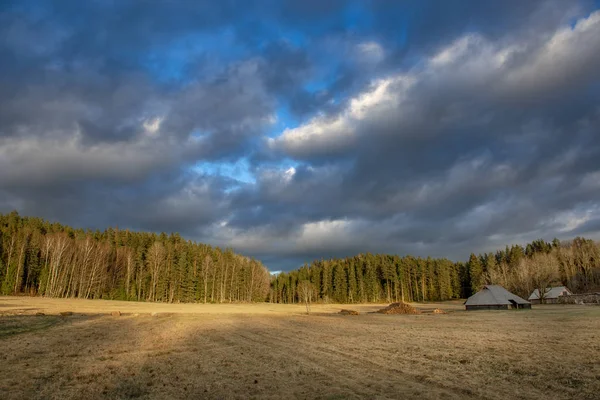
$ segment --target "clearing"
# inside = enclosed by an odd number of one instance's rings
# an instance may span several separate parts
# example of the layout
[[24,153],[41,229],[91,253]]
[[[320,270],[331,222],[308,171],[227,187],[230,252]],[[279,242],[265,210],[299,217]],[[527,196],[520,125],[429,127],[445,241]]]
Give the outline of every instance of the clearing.
[[[198,304],[166,304],[17,297],[0,297],[0,395],[1,399],[136,398],[154,399],[175,398],[320,398],[325,399],[384,398],[597,399],[600,392],[600,307],[547,305],[524,311],[491,311],[463,312],[461,302],[412,304],[425,312],[439,307],[448,314],[386,315],[371,313],[386,305],[313,305],[312,315],[305,315],[303,305],[253,304],[202,305]],[[361,312],[357,317],[337,314],[343,307]],[[119,317],[109,315],[117,310],[124,314]],[[59,316],[66,311],[74,312],[72,316]]]

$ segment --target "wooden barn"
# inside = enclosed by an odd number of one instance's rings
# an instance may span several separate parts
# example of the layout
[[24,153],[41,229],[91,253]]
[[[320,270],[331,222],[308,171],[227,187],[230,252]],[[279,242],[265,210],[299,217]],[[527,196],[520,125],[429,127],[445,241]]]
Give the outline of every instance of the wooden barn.
[[532,304],[528,301],[508,291],[500,285],[485,285],[481,290],[467,299],[465,306],[467,311],[474,310],[497,310],[520,309],[530,309]]
[[[546,288],[546,293],[544,297],[544,303],[551,304],[559,303],[559,298],[563,296],[568,296],[572,295],[571,291],[567,287],[563,286],[557,287]],[[539,290],[535,289],[531,294],[528,299],[532,304],[540,304]]]

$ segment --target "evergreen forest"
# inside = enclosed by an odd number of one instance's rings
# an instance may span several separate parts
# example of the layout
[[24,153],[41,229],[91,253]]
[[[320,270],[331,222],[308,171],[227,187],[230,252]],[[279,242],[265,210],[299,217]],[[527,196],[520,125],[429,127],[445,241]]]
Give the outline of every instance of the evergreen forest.
[[533,289],[566,284],[576,294],[600,289],[600,245],[591,240],[578,237],[571,241],[551,241],[537,240],[525,246],[513,245],[497,252],[470,256],[464,263],[442,258],[427,258],[370,253],[340,259],[316,260],[296,270],[271,276],[268,270],[261,262],[235,253],[230,249],[224,249],[183,239],[177,234],[135,232],[110,228],[103,231],[76,229],[34,217],[22,217],[16,212],[0,215],[0,295],[19,294],[91,299],[108,299],[142,301],[219,303],[228,302],[258,302],[295,303],[301,300],[299,287],[309,285],[316,302],[355,303],[405,301],[439,301],[468,297],[486,284],[498,284],[527,299]]
[[0,214],[0,294],[21,294],[90,299],[107,299],[170,302],[197,302],[210,303],[264,301],[269,290],[270,280],[269,272],[259,261],[236,254],[230,250],[184,240],[177,234],[161,234],[134,232],[109,228],[104,231],[86,231],[46,221],[40,218],[20,217],[15,211],[7,215]]
[[600,245],[591,240],[580,238],[565,242],[537,240],[525,246],[514,245],[493,253],[477,255],[472,253],[466,262],[454,262],[450,260],[381,254],[363,254],[341,259],[317,260],[294,271],[278,274],[272,281],[269,297],[271,301],[281,303],[293,303],[301,301],[297,288],[300,282],[309,281],[314,292],[314,298],[322,302],[348,303],[412,301],[439,301],[469,297],[485,284],[498,284],[526,299],[535,288],[540,289],[543,294],[545,288],[555,285],[566,285],[576,294],[600,289]]

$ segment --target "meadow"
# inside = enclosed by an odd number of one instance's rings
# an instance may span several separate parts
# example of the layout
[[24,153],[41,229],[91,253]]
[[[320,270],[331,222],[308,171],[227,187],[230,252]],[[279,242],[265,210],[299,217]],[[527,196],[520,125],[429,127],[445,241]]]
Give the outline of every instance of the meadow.
[[[313,305],[311,315],[306,315],[303,305],[265,304],[174,304],[16,297],[0,297],[0,394],[1,399],[192,398],[222,399],[253,398],[344,399],[348,398],[503,399],[597,399],[600,392],[600,307],[547,305],[536,306],[530,311],[464,311],[461,301],[412,305],[424,311],[421,315],[384,315],[371,313],[385,305]],[[360,312],[358,316],[338,315],[341,308],[351,308]],[[442,308],[447,314],[428,313],[434,308]],[[119,310],[120,316],[110,314]]]

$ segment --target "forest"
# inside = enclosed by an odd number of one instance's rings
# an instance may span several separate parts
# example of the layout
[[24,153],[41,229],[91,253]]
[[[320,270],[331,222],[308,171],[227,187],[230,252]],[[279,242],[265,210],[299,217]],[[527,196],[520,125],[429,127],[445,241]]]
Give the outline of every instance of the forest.
[[453,262],[447,259],[439,259],[379,254],[363,254],[341,259],[317,260],[294,271],[279,274],[272,280],[269,301],[281,303],[301,302],[301,293],[306,291],[307,283],[313,292],[310,297],[319,302],[347,303],[412,301],[440,301],[458,298],[467,298],[486,284],[498,284],[526,299],[535,288],[544,294],[549,286],[566,285],[576,294],[600,289],[600,245],[591,240],[579,238],[570,241],[560,242],[557,238],[550,242],[538,240],[524,246],[514,245],[493,253],[477,255],[471,254],[467,262]]
[[439,301],[468,297],[485,284],[499,284],[526,299],[534,288],[542,289],[554,285],[566,285],[577,294],[600,289],[600,245],[591,240],[578,237],[571,241],[551,241],[537,240],[525,246],[513,245],[495,253],[471,254],[467,262],[454,262],[450,260],[379,254],[361,254],[341,259],[316,260],[296,270],[271,276],[267,268],[257,260],[239,255],[233,251],[182,239],[179,234],[156,234],[109,228],[101,232],[73,228],[34,217],[22,217],[16,212],[0,215],[0,294],[20,294],[91,299],[108,299],[141,301],[218,303],[229,302],[257,302],[296,303],[301,301],[301,292],[310,291],[311,299],[317,302],[355,303],[405,301]]
[[171,302],[198,302],[209,303],[264,301],[269,291],[270,273],[259,261],[239,255],[228,249],[224,250],[182,239],[178,234],[161,234],[134,232],[109,228],[102,232],[76,229],[56,223],[50,223],[40,218],[20,217],[16,211],[6,215],[0,214],[0,293],[5,295],[14,294],[40,295],[50,297]]

